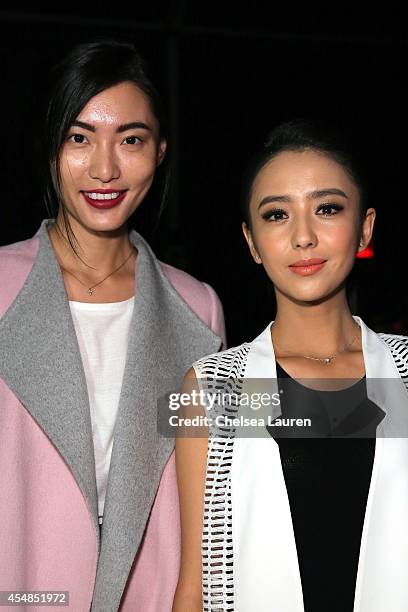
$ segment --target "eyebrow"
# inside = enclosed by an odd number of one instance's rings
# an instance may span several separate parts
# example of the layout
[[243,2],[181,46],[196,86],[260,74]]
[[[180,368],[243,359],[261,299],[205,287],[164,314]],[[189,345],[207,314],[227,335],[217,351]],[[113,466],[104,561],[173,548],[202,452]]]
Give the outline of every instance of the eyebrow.
[[[132,129],[143,129],[151,131],[151,129],[148,125],[143,122],[139,121],[134,121],[136,122],[131,122],[126,124],[122,124],[117,127],[116,133],[120,133]],[[87,130],[94,132],[96,131],[96,126],[79,120],[77,120],[72,123],[71,127],[80,127]]]
[[[307,199],[317,199],[331,195],[338,195],[347,199],[349,198],[343,191],[337,188],[328,188],[326,189],[313,191],[306,194]],[[290,196],[286,195],[270,195],[263,198],[259,204],[258,209],[267,204],[273,202],[280,202],[289,203],[293,200]]]

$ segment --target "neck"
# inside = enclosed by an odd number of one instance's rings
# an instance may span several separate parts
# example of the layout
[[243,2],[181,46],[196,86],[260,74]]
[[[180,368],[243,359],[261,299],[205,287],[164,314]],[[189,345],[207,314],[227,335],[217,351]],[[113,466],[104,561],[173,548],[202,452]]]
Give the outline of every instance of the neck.
[[55,223],[49,231],[50,240],[61,264],[67,269],[86,272],[90,274],[93,270],[99,274],[108,273],[123,262],[132,250],[132,246],[128,236],[128,229],[126,225],[112,231],[96,231],[88,229],[71,217],[69,221],[75,236],[74,243],[76,254],[70,244],[61,212],[59,213]]
[[331,356],[345,348],[355,338],[350,350],[357,350],[361,349],[360,332],[357,322],[353,318],[346,297],[345,286],[340,291],[325,300],[318,303],[304,302],[295,302],[276,291],[277,305],[277,314],[272,329],[272,337],[277,344],[278,352],[284,355],[285,351],[299,355]]

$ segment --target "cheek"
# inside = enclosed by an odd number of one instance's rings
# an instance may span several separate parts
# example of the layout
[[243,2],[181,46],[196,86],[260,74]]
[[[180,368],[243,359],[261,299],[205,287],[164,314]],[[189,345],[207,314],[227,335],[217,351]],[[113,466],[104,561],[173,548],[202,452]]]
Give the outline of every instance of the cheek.
[[134,176],[136,180],[142,180],[140,181],[146,180],[153,176],[156,170],[156,164],[152,161],[143,160],[141,163],[136,164],[129,167],[129,173]]
[[279,261],[291,247],[290,239],[285,231],[281,231],[277,228],[272,228],[266,224],[260,227],[254,228],[253,237],[254,243],[262,259],[270,261],[272,265],[274,261]]
[[66,153],[63,152],[61,156],[60,165],[60,171],[63,182],[68,188],[76,178],[81,176],[86,170],[88,166],[88,154],[84,152]]
[[129,163],[123,171],[122,176],[128,187],[130,189],[132,205],[140,203],[144,198],[149,190],[153,182],[155,174],[156,166],[155,160],[151,157],[145,157],[142,159],[139,158],[136,162]]
[[281,278],[285,273],[287,263],[290,258],[288,251],[288,247],[290,250],[290,243],[287,238],[278,232],[261,231],[256,235],[254,235],[254,242],[261,259],[265,271],[270,280],[275,284],[279,284]]
[[328,255],[330,256],[330,251],[333,256],[345,257],[349,256],[354,258],[358,240],[357,232],[355,226],[350,224],[345,224],[342,226],[338,226],[331,231],[327,232],[322,240],[322,244],[327,245],[329,251]]
[[155,153],[148,153],[133,157],[128,156],[122,160],[122,171],[130,181],[137,183],[151,180],[155,173],[157,164],[156,163],[156,157]]

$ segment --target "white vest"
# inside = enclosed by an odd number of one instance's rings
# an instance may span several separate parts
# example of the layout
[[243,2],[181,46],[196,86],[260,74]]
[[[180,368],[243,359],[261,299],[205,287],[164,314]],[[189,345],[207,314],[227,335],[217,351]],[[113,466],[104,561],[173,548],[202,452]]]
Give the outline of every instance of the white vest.
[[[219,609],[227,612],[304,612],[302,588],[292,520],[278,446],[272,436],[252,437],[237,435],[238,429],[222,430],[209,438],[202,541],[204,611]],[[378,334],[366,326],[360,317],[354,316],[362,331],[362,347],[366,373],[368,397],[387,413],[377,430],[374,460],[362,533],[353,612],[408,612],[408,337]],[[277,391],[275,356],[269,325],[254,341],[201,359],[193,364],[202,390],[211,390],[211,380],[230,378],[236,383],[238,391],[245,391],[252,379],[271,379],[271,390]],[[274,418],[281,414],[278,405]]]

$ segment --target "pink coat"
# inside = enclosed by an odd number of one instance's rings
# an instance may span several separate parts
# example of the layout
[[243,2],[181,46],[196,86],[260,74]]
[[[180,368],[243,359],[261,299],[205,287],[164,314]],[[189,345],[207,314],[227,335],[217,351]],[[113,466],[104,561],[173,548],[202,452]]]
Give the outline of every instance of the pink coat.
[[[0,248],[0,590],[69,591],[69,610],[76,612],[170,612],[179,569],[180,541],[179,511],[175,469],[174,441],[157,433],[157,397],[169,390],[177,390],[185,371],[197,358],[220,349],[225,335],[222,307],[211,287],[168,265],[159,262],[140,235],[132,231],[129,237],[138,249],[135,305],[110,470],[101,543],[97,524],[97,501],[88,400],[85,379],[64,285],[47,232],[52,220],[44,220],[36,235],[31,239]],[[30,610],[44,610],[34,605]]]

